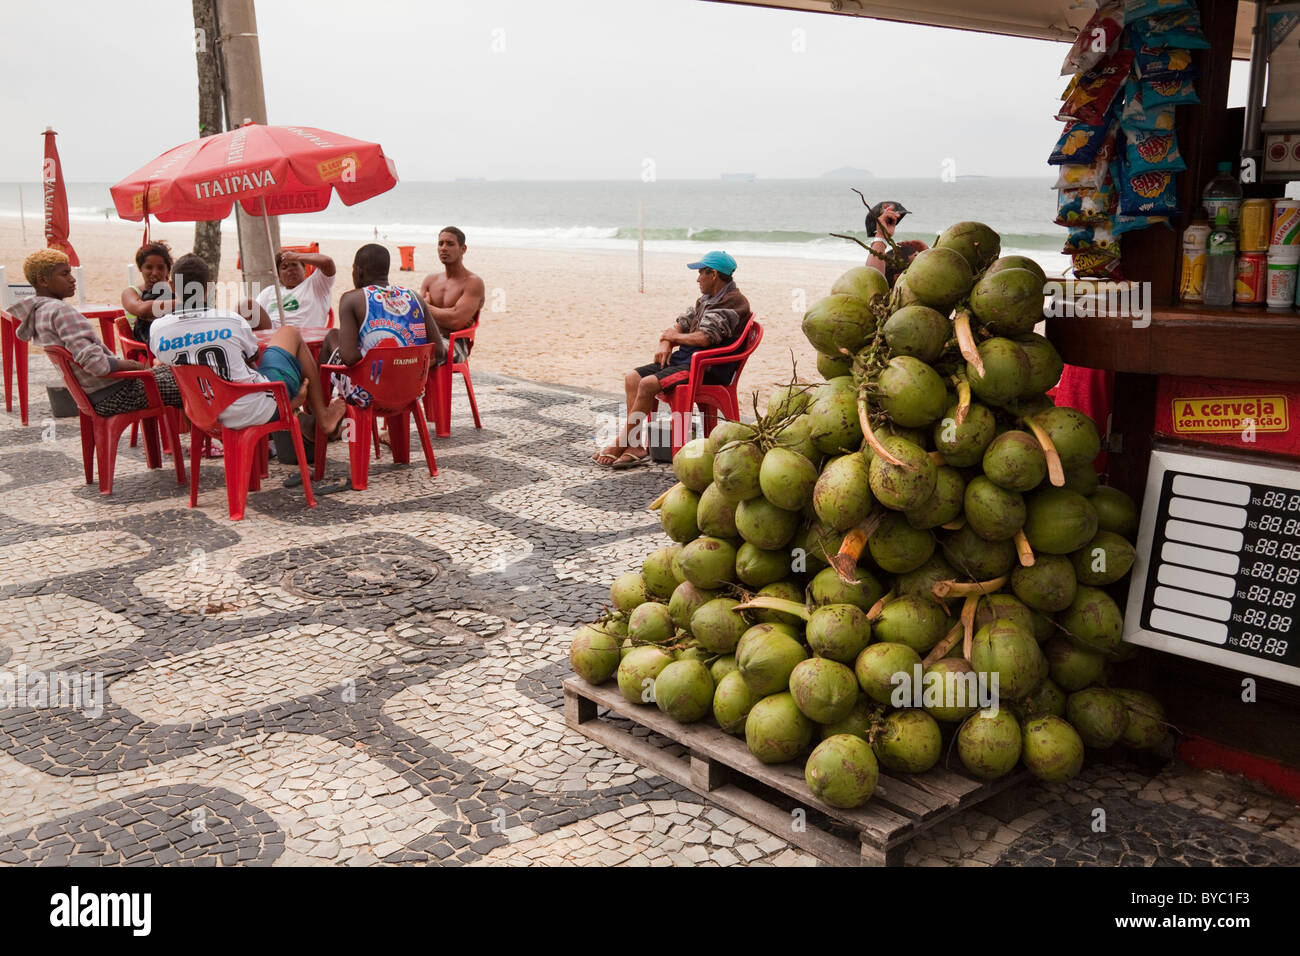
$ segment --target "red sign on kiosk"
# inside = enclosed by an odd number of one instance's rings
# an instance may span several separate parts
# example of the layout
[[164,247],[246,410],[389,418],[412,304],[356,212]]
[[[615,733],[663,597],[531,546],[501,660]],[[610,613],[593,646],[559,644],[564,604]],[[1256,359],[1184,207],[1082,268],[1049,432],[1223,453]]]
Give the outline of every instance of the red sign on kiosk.
[[1185,441],[1201,442],[1244,451],[1300,458],[1300,386],[1274,382],[1246,382],[1233,380],[1161,376],[1158,385],[1155,421],[1155,430],[1158,435]]

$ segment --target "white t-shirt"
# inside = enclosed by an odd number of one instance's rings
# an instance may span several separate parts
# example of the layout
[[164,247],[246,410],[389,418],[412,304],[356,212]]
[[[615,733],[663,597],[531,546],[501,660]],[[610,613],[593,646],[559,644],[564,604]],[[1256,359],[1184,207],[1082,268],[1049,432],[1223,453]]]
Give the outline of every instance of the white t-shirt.
[[331,307],[331,293],[335,276],[327,276],[318,267],[295,288],[280,291],[285,313],[283,321],[276,304],[275,286],[269,286],[258,293],[256,300],[270,316],[274,329],[284,325],[299,327],[326,327],[328,323],[328,313]]
[[[245,358],[256,359],[260,344],[245,320],[237,314],[213,309],[179,311],[155,320],[150,325],[150,348],[159,362],[166,365],[207,363],[222,378],[233,383],[268,382],[267,378],[248,365]],[[269,391],[243,395],[220,414],[220,421],[227,428],[238,429],[268,422],[276,412],[275,402]]]

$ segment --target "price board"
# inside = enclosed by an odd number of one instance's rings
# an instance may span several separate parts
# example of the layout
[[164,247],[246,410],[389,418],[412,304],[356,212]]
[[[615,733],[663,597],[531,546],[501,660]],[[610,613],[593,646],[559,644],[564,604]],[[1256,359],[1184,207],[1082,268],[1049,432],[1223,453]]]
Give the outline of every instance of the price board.
[[1152,452],[1125,625],[1124,640],[1300,686],[1300,470],[1247,457],[1177,451],[1157,445]]

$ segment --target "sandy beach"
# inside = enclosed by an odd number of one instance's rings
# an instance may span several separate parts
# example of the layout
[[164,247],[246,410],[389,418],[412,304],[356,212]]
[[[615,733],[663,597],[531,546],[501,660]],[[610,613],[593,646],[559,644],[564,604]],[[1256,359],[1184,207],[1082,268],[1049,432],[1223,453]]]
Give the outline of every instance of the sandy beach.
[[[635,253],[524,249],[476,246],[470,234],[465,264],[485,280],[488,296],[472,360],[472,368],[544,382],[581,386],[621,396],[625,371],[652,360],[658,334],[699,295],[693,276],[680,256],[646,253],[645,294],[639,293]],[[790,380],[792,350],[802,377],[816,379],[815,354],[799,330],[804,307],[824,295],[846,264],[808,260],[749,257],[740,260],[735,279],[764,327],[764,341],[747,366],[741,380],[742,408],[751,408],[749,394]],[[72,222],[71,239],[81,259],[87,302],[119,304],[127,269],[143,234],[140,224]],[[44,244],[41,220],[29,215],[24,246],[17,218],[0,218],[0,263],[7,267],[8,282],[21,282],[24,255]],[[340,270],[334,291],[335,300],[351,287],[350,262],[359,243],[354,240],[322,240],[321,250],[335,258]],[[432,243],[416,246],[415,272],[392,272],[393,280],[417,288],[426,273],[440,268]],[[156,223],[151,236],[168,241],[177,255],[189,250],[193,240],[192,223]],[[237,282],[235,230],[229,224],[223,239],[221,281]],[[286,219],[281,221],[285,242],[305,241],[311,236]],[[396,244],[389,243],[395,267],[399,262]]]

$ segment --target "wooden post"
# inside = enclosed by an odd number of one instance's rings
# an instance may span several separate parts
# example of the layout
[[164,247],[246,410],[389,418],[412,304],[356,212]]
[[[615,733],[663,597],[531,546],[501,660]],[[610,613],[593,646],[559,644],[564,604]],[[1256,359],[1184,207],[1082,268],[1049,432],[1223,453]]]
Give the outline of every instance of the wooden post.
[[[217,11],[218,41],[226,87],[226,112],[228,124],[232,129],[248,120],[261,124],[268,123],[253,0],[215,0]],[[275,281],[273,259],[275,250],[267,245],[267,230],[272,246],[280,245],[278,218],[272,218],[268,230],[237,203],[236,210],[244,280],[266,287]]]
[[[198,89],[198,134],[200,138],[221,133],[224,128],[222,112],[223,102],[216,11],[212,0],[192,0]],[[221,220],[196,222],[193,251],[208,263],[215,278],[219,274],[221,254]]]

